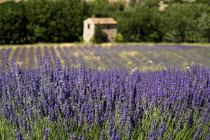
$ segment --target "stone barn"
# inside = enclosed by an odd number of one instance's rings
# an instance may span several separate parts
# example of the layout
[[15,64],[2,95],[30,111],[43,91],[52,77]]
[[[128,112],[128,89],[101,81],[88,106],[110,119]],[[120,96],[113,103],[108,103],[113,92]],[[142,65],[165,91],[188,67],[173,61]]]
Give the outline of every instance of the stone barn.
[[103,32],[107,35],[107,42],[113,42],[114,40],[114,36],[118,35],[117,34],[117,22],[112,18],[98,18],[92,17],[94,18],[89,18],[84,21],[83,34],[83,39],[87,42],[89,42],[92,37],[94,36],[95,28],[97,24],[100,24]]

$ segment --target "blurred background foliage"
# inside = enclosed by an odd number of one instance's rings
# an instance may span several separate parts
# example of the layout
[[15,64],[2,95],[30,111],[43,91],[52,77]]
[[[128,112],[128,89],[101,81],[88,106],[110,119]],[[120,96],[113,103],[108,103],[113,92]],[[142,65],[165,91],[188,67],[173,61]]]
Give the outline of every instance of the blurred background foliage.
[[11,1],[5,2],[0,4],[0,44],[19,44],[43,42],[79,42],[83,32],[83,21],[89,17],[93,16],[98,17],[113,17],[118,23],[118,32],[122,34],[125,42],[173,42],[177,43],[182,42],[210,42],[210,0],[164,0],[163,3],[169,5],[163,10],[159,9],[160,0],[130,0],[128,5],[122,2],[111,3],[104,0],[97,0],[90,2],[86,2],[82,0],[61,0],[57,1],[45,0],[30,0],[17,2]]

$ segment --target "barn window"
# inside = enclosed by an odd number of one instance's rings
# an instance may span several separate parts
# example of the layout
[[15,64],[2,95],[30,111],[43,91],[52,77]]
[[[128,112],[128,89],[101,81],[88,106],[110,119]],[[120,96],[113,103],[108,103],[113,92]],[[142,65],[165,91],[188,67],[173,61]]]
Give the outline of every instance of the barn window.
[[88,29],[90,29],[90,24],[88,24]]

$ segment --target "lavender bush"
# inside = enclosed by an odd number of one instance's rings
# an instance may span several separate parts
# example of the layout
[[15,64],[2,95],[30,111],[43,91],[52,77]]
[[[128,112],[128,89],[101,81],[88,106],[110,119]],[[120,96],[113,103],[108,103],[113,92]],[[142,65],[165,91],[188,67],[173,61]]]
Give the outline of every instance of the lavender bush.
[[2,60],[1,65],[2,63],[1,68],[2,70],[6,69],[7,65],[8,67],[7,63],[7,59],[8,59],[11,52],[11,48],[7,49],[4,49],[4,47],[1,51],[1,55],[6,57],[2,57]]
[[[56,58],[56,69],[52,69],[49,58],[43,60],[39,59],[39,66],[31,70],[20,70],[18,65],[11,62],[10,66],[4,71],[0,71],[0,139],[15,139],[19,140],[28,139],[57,139],[102,140],[122,140],[132,139],[147,140],[167,140],[182,139],[189,140],[193,139],[206,140],[210,139],[210,121],[210,70],[196,66],[192,67],[186,71],[171,68],[154,72],[150,71],[144,72],[137,70],[131,72],[118,70],[108,70],[102,71],[86,69],[85,64],[81,63],[80,69],[63,67]],[[6,63],[9,65],[8,56],[5,57]]]

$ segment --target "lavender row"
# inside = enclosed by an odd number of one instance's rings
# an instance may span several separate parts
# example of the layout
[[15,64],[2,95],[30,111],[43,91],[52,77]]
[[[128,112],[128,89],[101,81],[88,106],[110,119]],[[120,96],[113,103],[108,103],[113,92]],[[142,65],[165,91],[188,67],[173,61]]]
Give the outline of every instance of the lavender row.
[[8,62],[11,51],[11,48],[7,49],[2,49],[1,52],[2,56],[2,60],[1,65],[2,63],[1,67],[3,71],[4,70],[8,67],[9,62]]
[[17,60],[20,49],[21,48],[16,48],[11,60],[12,62],[16,62],[16,60]]
[[[107,47],[95,46],[88,46],[84,47],[76,46],[72,47],[68,46],[64,47],[49,47],[51,48],[43,47],[44,48],[38,47],[34,47],[34,49],[30,48],[29,55],[29,68],[33,67],[34,62],[37,61],[36,55],[33,55],[36,51],[40,58],[45,57],[52,55],[53,59],[50,60],[55,69],[55,62],[54,58],[58,56],[60,60],[65,66],[69,66],[73,65],[78,66],[80,62],[85,62],[88,66],[88,68],[99,68],[114,69],[115,67],[119,69],[133,69],[137,67],[141,69],[146,68],[151,68],[157,67],[157,69],[162,69],[162,67],[173,66],[180,67],[178,68],[183,68],[183,65],[192,65],[196,64],[210,68],[210,56],[208,52],[210,51],[210,47],[187,46],[181,45],[139,45],[131,46],[133,45],[122,46],[118,45],[118,46]],[[21,68],[26,68],[28,63],[26,55],[28,48],[24,47],[18,57],[20,48],[19,46],[15,51],[12,57],[12,61],[14,61],[19,57],[22,64]],[[1,67],[5,69],[5,63],[3,62]],[[4,52],[4,49],[0,51]],[[3,58],[5,54],[3,53]],[[49,53],[48,48],[50,51]]]
[[71,65],[67,57],[66,56],[62,51],[61,47],[57,47],[57,50],[60,54],[61,59],[64,61],[64,65],[66,66],[70,66]]
[[29,51],[29,57],[28,55],[29,60],[29,64],[28,68],[31,69],[32,69],[36,66],[34,58],[34,49],[32,46]]
[[44,55],[45,57],[49,57],[50,65],[54,66],[52,65],[54,64],[52,58],[54,58],[49,56],[51,56],[49,51],[48,48],[49,47],[44,47]]

